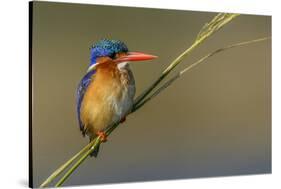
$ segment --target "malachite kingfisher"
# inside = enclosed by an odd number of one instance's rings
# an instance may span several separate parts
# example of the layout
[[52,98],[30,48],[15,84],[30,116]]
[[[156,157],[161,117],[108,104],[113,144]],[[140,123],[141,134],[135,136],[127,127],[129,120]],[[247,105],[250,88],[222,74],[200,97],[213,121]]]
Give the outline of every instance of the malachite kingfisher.
[[[106,141],[106,135],[104,131],[106,128],[119,121],[121,122],[125,120],[126,116],[132,109],[135,92],[136,89],[134,77],[129,65],[130,62],[149,60],[156,58],[156,56],[139,52],[130,52],[125,44],[119,40],[112,40],[104,39],[99,41],[90,48],[90,63],[86,73],[78,85],[77,94],[77,110],[79,126],[83,136],[87,135],[90,141],[99,135],[103,143]],[[97,156],[99,147],[92,154],[93,156]]]

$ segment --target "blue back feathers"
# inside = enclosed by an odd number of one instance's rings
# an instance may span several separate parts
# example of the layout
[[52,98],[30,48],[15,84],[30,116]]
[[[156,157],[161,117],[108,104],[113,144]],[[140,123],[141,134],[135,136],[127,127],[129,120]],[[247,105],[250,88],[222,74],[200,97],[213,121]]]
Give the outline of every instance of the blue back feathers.
[[[128,49],[124,42],[118,40],[114,40],[102,39],[95,44],[91,47],[91,51],[90,66],[94,64],[96,64],[97,58],[105,56],[109,57],[114,58],[115,54],[117,53],[124,52],[128,52]],[[78,120],[80,129],[82,132],[85,136],[85,132],[83,124],[80,117],[80,110],[84,95],[88,87],[92,80],[92,77],[95,73],[95,71],[90,71],[83,77],[78,86],[77,91],[77,95],[76,100]]]
[[82,79],[79,84],[77,89],[76,103],[77,113],[79,126],[81,131],[82,131],[83,135],[85,135],[84,127],[80,117],[80,110],[83,98],[88,86],[89,86],[90,83],[93,75],[95,73],[94,69],[93,71],[88,72]]

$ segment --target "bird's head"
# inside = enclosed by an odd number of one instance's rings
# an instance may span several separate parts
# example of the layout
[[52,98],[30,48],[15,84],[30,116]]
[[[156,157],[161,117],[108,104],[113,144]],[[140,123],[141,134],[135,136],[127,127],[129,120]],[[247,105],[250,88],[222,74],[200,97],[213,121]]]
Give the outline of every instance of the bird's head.
[[150,60],[156,58],[156,56],[139,52],[130,52],[127,47],[122,41],[118,40],[112,40],[104,39],[99,41],[91,47],[91,58],[89,68],[88,67],[88,72],[95,70],[99,65],[104,64],[115,64],[115,65],[126,62],[142,61],[146,60]]

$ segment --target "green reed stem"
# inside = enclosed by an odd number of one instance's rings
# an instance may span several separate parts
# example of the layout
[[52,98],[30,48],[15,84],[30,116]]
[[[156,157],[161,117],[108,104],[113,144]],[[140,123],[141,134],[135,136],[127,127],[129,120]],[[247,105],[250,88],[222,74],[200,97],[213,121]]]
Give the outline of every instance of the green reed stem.
[[93,145],[93,141],[92,141],[89,143],[81,150],[70,159],[61,166],[50,175],[40,186],[40,188],[47,187],[48,184],[50,183],[57,177],[68,167],[73,163],[75,159],[76,159],[86,152],[87,152],[88,149]]
[[67,179],[84,161],[95,149],[100,143],[101,142],[100,137],[97,137],[97,138],[92,141],[94,141],[92,147],[77,161],[66,173],[57,183],[55,186],[56,187],[58,187],[62,185]]
[[209,58],[219,53],[232,48],[246,45],[258,42],[264,41],[270,39],[270,37],[263,37],[265,38],[261,38],[248,41],[242,42],[227,46],[223,48],[220,48],[204,56],[194,63],[190,65],[176,74],[159,87],[151,94],[147,97],[141,102],[134,107],[133,111],[136,111],[153,98],[155,97],[168,87],[175,81],[179,78],[185,73],[195,67],[207,60]]
[[158,85],[179,63],[181,63],[184,58],[197,47],[208,38],[217,31],[223,27],[223,26],[231,21],[238,16],[239,16],[239,14],[235,14],[219,13],[208,23],[203,26],[201,30],[198,34],[195,40],[191,46],[177,57],[161,74],[159,78],[154,82],[140,95],[136,98],[135,103],[134,110],[136,105],[137,107]]

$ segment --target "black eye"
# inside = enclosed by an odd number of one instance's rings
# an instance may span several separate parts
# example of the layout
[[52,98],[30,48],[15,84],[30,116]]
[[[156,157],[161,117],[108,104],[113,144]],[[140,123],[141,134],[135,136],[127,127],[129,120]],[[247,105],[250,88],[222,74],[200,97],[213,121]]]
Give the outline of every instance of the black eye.
[[111,60],[112,59],[115,59],[116,57],[116,53],[114,53],[110,55]]

